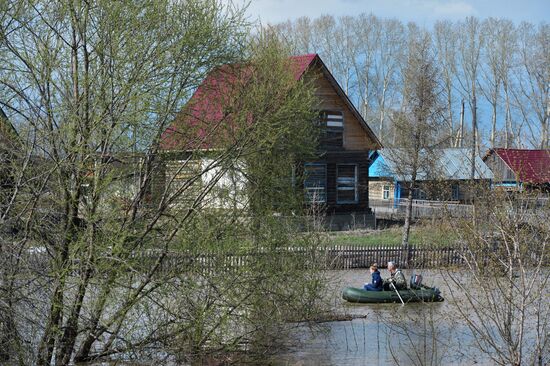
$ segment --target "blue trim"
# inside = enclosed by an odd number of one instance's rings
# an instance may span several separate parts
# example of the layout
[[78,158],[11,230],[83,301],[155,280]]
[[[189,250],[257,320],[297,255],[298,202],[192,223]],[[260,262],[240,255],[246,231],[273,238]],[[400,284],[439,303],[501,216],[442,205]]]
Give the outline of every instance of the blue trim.
[[373,155],[373,159],[369,166],[369,176],[372,178],[383,178],[387,177],[389,173],[385,167],[385,163],[384,159],[382,155],[381,156],[377,150]]
[[395,181],[394,184],[394,208],[397,208],[397,202],[400,197],[401,199],[401,184],[400,186],[399,182]]

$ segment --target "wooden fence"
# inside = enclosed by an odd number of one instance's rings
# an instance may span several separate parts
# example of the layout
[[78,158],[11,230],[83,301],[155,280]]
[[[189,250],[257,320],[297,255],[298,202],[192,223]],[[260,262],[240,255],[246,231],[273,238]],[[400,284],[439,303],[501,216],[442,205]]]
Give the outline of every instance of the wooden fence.
[[[400,265],[404,263],[407,252],[400,247],[377,246],[371,247],[335,246],[326,249],[326,268],[331,269],[341,269],[368,268],[371,264],[376,263],[380,266],[385,266],[388,261],[393,261]],[[463,258],[460,253],[460,249],[449,247],[440,247],[434,248],[415,246],[411,246],[408,251],[408,259],[409,267],[421,267],[425,268],[444,267],[463,264]]]
[[[309,250],[298,248],[282,248],[275,252],[270,252],[259,250],[243,253],[231,253],[213,250],[199,253],[172,252],[167,254],[163,260],[162,267],[166,270],[183,270],[190,267],[200,270],[213,270],[220,271],[235,269],[246,266],[259,260],[263,260],[267,263],[271,261],[286,262],[304,266],[316,265],[324,269],[341,270],[369,268],[371,264],[376,263],[384,267],[388,261],[394,261],[399,265],[403,265],[406,253],[400,246],[379,246],[361,247],[336,245],[315,250]],[[463,264],[463,258],[458,248],[446,247],[431,247],[411,246],[408,251],[408,259],[409,267],[428,268],[445,267]],[[146,267],[152,265],[158,257],[158,253],[150,251],[139,254],[136,259]]]

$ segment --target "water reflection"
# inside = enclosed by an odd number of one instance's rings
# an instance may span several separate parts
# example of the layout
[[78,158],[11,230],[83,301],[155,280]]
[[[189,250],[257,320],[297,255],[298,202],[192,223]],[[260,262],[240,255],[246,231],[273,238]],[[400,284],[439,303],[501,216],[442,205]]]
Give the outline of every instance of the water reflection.
[[[422,271],[426,284],[436,286],[441,288],[446,301],[442,303],[413,303],[402,306],[398,304],[351,304],[341,300],[340,295],[342,289],[347,286],[361,287],[364,282],[368,281],[368,272],[363,270],[351,270],[349,271],[336,271],[328,273],[334,284],[332,291],[335,295],[332,300],[336,311],[343,313],[367,317],[350,321],[340,321],[325,323],[322,331],[312,334],[305,326],[296,330],[293,339],[296,345],[288,351],[276,356],[276,365],[385,365],[390,364],[413,365],[491,365],[490,361],[479,354],[475,349],[471,335],[466,325],[461,323],[458,316],[453,316],[452,296],[445,297],[445,282],[440,271]],[[382,277],[387,277],[388,273],[382,273]]]

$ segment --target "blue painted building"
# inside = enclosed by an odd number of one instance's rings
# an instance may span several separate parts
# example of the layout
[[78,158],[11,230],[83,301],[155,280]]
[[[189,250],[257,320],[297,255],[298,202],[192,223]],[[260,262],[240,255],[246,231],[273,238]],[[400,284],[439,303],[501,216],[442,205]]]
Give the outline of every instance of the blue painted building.
[[[468,192],[464,187],[465,183],[471,183],[471,167],[470,148],[442,148],[430,152],[430,158],[423,152],[425,160],[431,160],[432,166],[429,172],[420,170],[417,173],[417,186],[413,192],[413,199],[450,201],[463,202],[469,199]],[[369,201],[386,201],[393,200],[397,203],[400,199],[408,197],[408,190],[411,174],[404,173],[406,169],[397,166],[399,160],[398,156],[403,156],[402,152],[396,149],[385,148],[376,152],[371,156],[372,163],[369,172],[370,177],[369,186]],[[480,157],[476,155],[475,162],[475,180],[489,185],[493,177],[493,173]]]

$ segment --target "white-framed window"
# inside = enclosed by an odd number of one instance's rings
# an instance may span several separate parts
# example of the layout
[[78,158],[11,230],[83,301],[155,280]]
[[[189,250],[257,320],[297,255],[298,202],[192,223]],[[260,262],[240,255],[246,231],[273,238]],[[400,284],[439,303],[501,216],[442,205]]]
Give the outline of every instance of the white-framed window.
[[337,164],[337,177],[336,181],[337,195],[337,203],[358,203],[358,196],[357,187],[358,183],[357,176],[357,164]]
[[326,146],[333,147],[342,147],[343,145],[344,122],[343,113],[340,111],[322,111],[320,114],[321,127],[324,129],[322,136],[322,144]]
[[326,164],[320,163],[304,163],[304,182],[305,196],[306,202],[311,203],[326,203],[326,197],[327,173]]
[[384,185],[383,188],[383,198],[384,200],[388,200],[390,196],[390,186],[388,185]]

